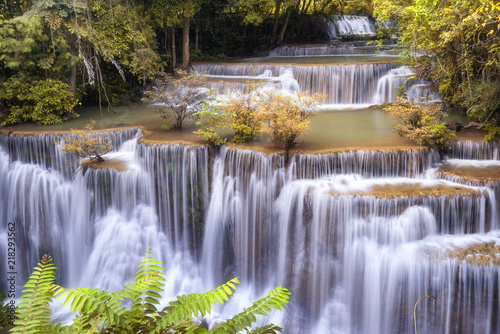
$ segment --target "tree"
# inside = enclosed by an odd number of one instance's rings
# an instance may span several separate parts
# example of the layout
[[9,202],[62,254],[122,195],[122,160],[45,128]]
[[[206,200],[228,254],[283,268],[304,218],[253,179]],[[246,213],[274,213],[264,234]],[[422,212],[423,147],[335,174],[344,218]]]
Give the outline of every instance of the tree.
[[[199,110],[202,103],[207,97],[206,79],[193,73],[188,74],[182,70],[176,70],[175,76],[169,75],[162,73],[154,82],[151,88],[144,91],[144,95],[143,102],[149,103],[155,111],[160,114],[163,119],[170,119],[173,115],[174,121],[173,128],[181,130],[185,119]],[[168,129],[169,125],[166,124],[161,128]]]
[[[491,122],[496,126],[500,125],[500,98],[492,87],[500,87],[500,79],[500,7],[495,0],[457,0],[443,1],[423,0],[419,1],[399,0],[374,0],[374,13],[380,21],[394,19],[398,20],[400,42],[411,49],[410,61],[417,65],[417,76],[437,82],[444,101],[468,113],[469,117],[484,124]],[[417,57],[417,50],[425,50],[429,57]]]
[[102,138],[93,134],[89,133],[93,128],[95,121],[91,120],[91,123],[86,125],[85,130],[79,130],[71,129],[72,136],[67,137],[64,144],[61,149],[66,154],[74,154],[80,157],[85,158],[88,160],[95,160],[99,162],[104,161],[103,155],[111,151],[113,148],[111,141],[106,137]]
[[326,97],[321,94],[315,94],[309,97],[306,92],[299,93],[295,96],[289,95],[284,95],[279,91],[275,89],[263,93],[258,101],[261,117],[263,124],[263,132],[271,135],[274,141],[283,145],[287,157],[296,142],[296,138],[301,135],[308,129],[310,122],[310,118],[313,116],[320,99]]
[[[49,0],[27,1],[18,0],[14,2],[26,2],[26,10],[17,16],[5,21],[0,15],[0,89],[7,90],[18,81],[28,82],[50,79],[66,82],[68,92],[80,94],[85,91],[86,98],[95,97],[99,103],[106,101],[110,110],[112,103],[116,103],[120,95],[130,94],[130,85],[153,77],[161,67],[159,55],[155,51],[154,33],[146,17],[139,15],[133,2],[125,0]],[[0,91],[0,105],[4,105],[3,112],[8,116],[12,104],[24,104],[14,98],[10,99]]]
[[193,115],[199,120],[195,124],[201,126],[201,128],[193,132],[205,140],[212,146],[216,147],[225,143],[226,139],[221,135],[219,131],[229,126],[228,123],[228,113],[223,109],[221,109],[219,105],[221,101],[215,99],[216,91],[212,87],[207,99],[203,102],[199,111]]
[[[121,291],[109,292],[97,289],[85,288],[66,289],[54,284],[56,269],[49,256],[45,255],[29,278],[24,289],[12,334],[23,333],[27,334],[44,332],[59,333],[75,332],[80,333],[118,332],[133,333],[235,333],[246,330],[256,321],[256,315],[268,315],[272,308],[282,310],[289,299],[290,293],[286,288],[278,287],[269,292],[267,296],[257,301],[230,319],[220,323],[211,332],[200,326],[196,318],[210,314],[212,305],[217,303],[224,304],[236,289],[235,284],[239,283],[237,277],[220,286],[207,292],[179,296],[162,309],[158,308],[165,281],[161,262],[155,260],[148,249],[145,257],[141,263],[132,284],[126,285]],[[50,322],[50,314],[49,304],[55,296],[57,300],[64,299],[63,307],[69,305],[76,316],[71,325],[54,324]],[[252,333],[274,333],[281,332],[281,328],[273,324],[252,330]]]
[[390,111],[392,116],[396,121],[395,129],[399,135],[416,141],[419,145],[431,147],[436,146],[440,149],[444,149],[448,145],[450,140],[455,136],[455,132],[447,128],[445,122],[440,121],[445,115],[442,111],[440,105],[429,103],[420,104],[408,101],[398,96],[397,102],[385,108],[386,110]]
[[261,130],[261,121],[258,110],[259,89],[262,85],[256,82],[249,81],[246,83],[247,87],[247,92],[244,92],[238,89],[232,89],[228,91],[229,98],[226,100],[224,108],[231,118],[230,126],[235,134],[233,141],[239,143],[248,142],[260,134]]

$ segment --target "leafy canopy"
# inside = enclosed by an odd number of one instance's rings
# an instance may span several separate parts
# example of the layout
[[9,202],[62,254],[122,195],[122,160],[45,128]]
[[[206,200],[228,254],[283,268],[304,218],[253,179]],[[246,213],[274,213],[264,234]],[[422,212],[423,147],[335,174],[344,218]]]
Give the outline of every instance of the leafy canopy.
[[7,90],[13,94],[18,102],[13,104],[10,109],[10,113],[4,123],[7,124],[14,124],[26,122],[31,122],[41,124],[56,124],[61,123],[69,118],[80,116],[73,110],[79,103],[72,93],[68,92],[68,85],[58,80],[48,79],[36,82],[34,85],[27,84],[17,81],[11,84]]

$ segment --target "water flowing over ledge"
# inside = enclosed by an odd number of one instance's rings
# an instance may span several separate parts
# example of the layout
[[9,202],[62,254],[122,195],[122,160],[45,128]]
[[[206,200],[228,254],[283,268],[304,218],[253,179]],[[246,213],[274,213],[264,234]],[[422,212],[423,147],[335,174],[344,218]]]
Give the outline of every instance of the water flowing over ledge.
[[[206,73],[213,76],[230,78],[235,77],[246,81],[250,77],[259,80],[273,79],[281,82],[280,89],[295,91],[295,90],[326,94],[325,104],[378,104],[386,102],[395,102],[396,98],[393,89],[402,85],[406,85],[410,100],[417,100],[423,97],[433,101],[440,100],[439,94],[429,90],[425,83],[418,80],[406,80],[414,73],[406,66],[396,66],[393,62],[387,63],[329,65],[318,65],[314,66],[285,64],[256,64],[252,63],[236,64],[225,64],[199,63],[192,66],[197,73]],[[214,84],[219,89],[223,87],[219,84]]]
[[[60,135],[0,136],[0,256],[6,256],[6,222],[17,222],[17,260],[20,285],[43,252],[52,254],[60,271],[60,283],[67,286],[95,286],[113,290],[130,281],[146,247],[150,246],[167,269],[166,300],[177,294],[206,290],[232,276],[239,276],[242,283],[236,302],[259,298],[270,286],[284,285],[294,293],[291,304],[284,314],[276,315],[272,320],[282,325],[287,333],[399,333],[412,331],[412,308],[418,298],[430,294],[439,298],[436,310],[428,303],[419,304],[419,331],[430,333],[484,333],[500,331],[498,292],[500,278],[498,266],[466,262],[452,255],[458,250],[486,243],[500,244],[500,230],[497,195],[491,186],[440,180],[434,169],[439,154],[428,150],[354,151],[325,154],[293,154],[286,169],[283,155],[222,147],[219,151],[200,146],[137,144],[138,129],[107,133],[116,144],[112,157],[126,162],[128,169],[78,169],[77,162],[60,155],[56,143]],[[478,149],[485,151],[475,156],[495,156],[496,143],[477,148],[474,142],[455,143],[451,155],[465,156]],[[449,187],[453,192],[419,193],[419,184]],[[221,315],[232,312],[225,308],[216,310]],[[398,194],[402,187],[408,189],[408,195]],[[373,189],[395,189],[382,194]],[[0,274],[5,276],[7,267],[2,264]],[[208,324],[218,321],[216,314]]]
[[500,158],[498,150],[499,150],[499,142],[492,142],[487,144],[481,141],[477,142],[471,141],[457,141],[449,143],[450,148],[447,153],[448,158],[465,159],[482,159],[499,160]]

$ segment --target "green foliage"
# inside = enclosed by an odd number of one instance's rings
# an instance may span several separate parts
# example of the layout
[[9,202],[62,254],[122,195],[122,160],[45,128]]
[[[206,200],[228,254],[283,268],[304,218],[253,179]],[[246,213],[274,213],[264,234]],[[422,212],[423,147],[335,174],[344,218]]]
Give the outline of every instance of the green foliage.
[[[132,90],[130,84],[152,78],[162,67],[159,56],[155,49],[156,44],[154,31],[146,16],[140,15],[134,3],[124,0],[39,0],[34,2],[26,1],[26,11],[9,20],[0,20],[0,105],[4,105],[4,114],[9,113],[11,106],[17,105],[23,109],[24,103],[8,92],[19,81],[23,83],[32,83],[49,78],[55,80],[68,81],[68,90],[73,93],[85,91],[86,99],[95,98],[100,102],[104,100],[110,104],[119,100],[120,95],[129,94]],[[21,115],[27,111],[14,108],[18,119],[22,119]],[[135,80],[125,84],[127,77]],[[121,77],[121,82],[116,80]]]
[[[417,73],[419,77],[437,81],[444,100],[468,112],[470,118],[484,123],[491,120],[498,125],[498,118],[492,115],[498,114],[499,104],[497,99],[500,80],[500,36],[498,32],[500,25],[500,7],[496,0],[453,0],[447,1],[423,0],[416,1],[402,0],[374,0],[374,14],[380,20],[397,19],[400,27],[400,42],[412,51],[409,55],[417,66]],[[425,50],[430,57],[416,57],[416,51]]]
[[4,291],[0,290],[0,329],[3,328],[9,324],[10,320],[10,309],[9,309],[7,304],[4,304],[5,299],[6,295]]
[[398,102],[391,105],[384,109],[390,111],[392,116],[397,122],[395,128],[399,135],[416,141],[419,145],[432,147],[433,146],[443,149],[448,145],[450,140],[455,136],[455,132],[447,128],[444,122],[439,121],[445,116],[439,105],[427,103],[428,104],[419,104],[407,101],[398,96]]
[[199,119],[196,124],[202,127],[195,132],[193,132],[213,146],[219,146],[225,143],[226,139],[219,133],[220,130],[228,127],[228,116],[226,112],[219,107],[220,101],[215,100],[216,91],[212,87],[208,100],[203,102],[199,111],[193,115]]
[[233,141],[237,143],[247,142],[258,136],[261,131],[261,120],[258,111],[258,89],[261,85],[261,83],[251,82],[247,82],[248,91],[245,93],[237,89],[230,90],[230,97],[225,106],[225,109],[232,118],[230,126],[235,134]]
[[73,94],[68,91],[68,85],[58,80],[48,79],[39,81],[32,86],[16,82],[17,86],[8,88],[15,94],[20,104],[11,106],[8,116],[5,121],[5,124],[15,124],[25,122],[32,122],[40,124],[54,124],[61,123],[70,117],[76,117],[79,115],[74,112],[74,107],[78,105],[78,101]]
[[453,102],[459,103],[467,110],[467,114],[469,118],[477,122],[484,123],[491,122],[489,123],[500,124],[500,81],[496,82],[487,82],[476,81],[472,82],[469,82],[462,84],[469,87],[463,87],[463,89],[459,90],[454,97]]
[[[0,61],[6,69],[25,73],[28,71],[36,71],[38,68],[37,64],[44,61],[47,62],[47,58],[52,54],[43,53],[42,45],[50,39],[45,33],[42,18],[37,16],[31,18],[16,20],[0,20]],[[32,76],[37,73],[31,73]]]
[[[267,316],[273,307],[274,308],[280,310],[285,308],[285,304],[288,303],[290,292],[280,286],[269,292],[268,291],[268,296],[260,299],[247,308],[242,312],[230,319],[217,325],[217,327],[208,333],[237,333],[251,326],[256,320],[256,315],[260,315]],[[272,330],[272,327],[266,326],[266,328],[262,328],[263,332]],[[279,328],[278,331],[282,332]]]
[[402,85],[398,87],[393,89],[393,92],[395,92],[397,98],[399,98],[403,100],[407,100],[408,96],[407,92],[406,87],[405,85]]
[[[122,67],[127,69],[140,80],[151,78],[161,69],[160,59],[154,48],[154,33],[151,26],[127,1],[117,0],[88,0],[89,12],[79,16],[77,20],[69,20],[65,23],[69,31],[81,41],[85,43],[96,52],[102,61],[107,62],[117,69],[121,76],[124,76]],[[80,48],[81,55],[87,59],[92,59],[92,53],[87,53],[85,49]],[[94,71],[99,71],[98,64],[94,67],[88,62],[85,66],[92,66]],[[87,67],[87,73],[92,76],[91,72]],[[96,81],[101,77],[95,76]]]
[[[248,333],[276,333],[282,331],[278,326],[270,325],[251,330],[250,325],[256,321],[256,315],[267,315],[273,309],[283,309],[291,293],[286,289],[279,287],[269,292],[268,296],[259,300],[232,318],[218,325],[211,331],[200,327],[196,319],[210,314],[212,306],[217,303],[224,304],[233,293],[238,282],[237,277],[220,286],[207,292],[179,296],[167,306],[160,310],[158,309],[165,280],[161,263],[153,258],[149,248],[131,284],[126,285],[122,290],[111,293],[97,289],[85,288],[66,289],[53,283],[55,279],[54,267],[50,262],[50,258],[46,256],[35,270],[25,287],[18,312],[18,319],[10,333],[164,333],[236,333],[244,330]],[[51,324],[48,304],[54,295],[59,300],[64,299],[63,307],[68,306],[77,314],[72,325],[66,326]]]
[[500,126],[499,126],[492,122],[487,122],[485,128],[488,132],[487,135],[485,137],[484,142],[487,143],[490,141],[492,141],[496,136],[500,136]]
[[9,332],[13,334],[20,333],[38,333],[43,329],[49,327],[50,317],[51,314],[48,306],[54,295],[51,289],[55,278],[55,266],[51,263],[52,259],[48,255],[44,255],[40,263],[34,269],[23,289],[23,295],[16,311],[17,318],[14,322],[14,326]]

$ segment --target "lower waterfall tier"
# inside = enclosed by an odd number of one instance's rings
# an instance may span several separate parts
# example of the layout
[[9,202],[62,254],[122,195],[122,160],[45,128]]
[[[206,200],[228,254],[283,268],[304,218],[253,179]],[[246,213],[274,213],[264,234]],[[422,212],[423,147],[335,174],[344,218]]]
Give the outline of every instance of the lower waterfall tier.
[[[58,283],[68,287],[87,286],[116,290],[132,280],[137,265],[149,246],[166,269],[167,287],[163,298],[166,302],[177,294],[204,291],[216,287],[229,278],[238,276],[242,282],[232,304],[218,309],[207,321],[210,325],[232,312],[232,305],[248,304],[274,286],[283,285],[292,291],[291,303],[283,313],[276,313],[270,318],[288,333],[413,333],[413,307],[419,298],[429,295],[436,297],[436,307],[430,299],[419,302],[417,317],[419,333],[500,333],[499,285],[500,281],[500,225],[498,211],[498,182],[471,182],[439,173],[436,152],[427,150],[389,151],[359,151],[314,155],[294,155],[286,167],[284,156],[222,147],[219,151],[205,147],[136,144],[141,131],[128,130],[112,134],[117,146],[109,157],[123,163],[127,168],[79,169],[77,163],[59,152],[56,137],[49,135],[0,137],[0,258],[7,258],[7,222],[14,222],[16,227],[16,267],[19,293],[29,273],[45,252],[51,254],[58,268]],[[456,143],[449,154],[462,159],[448,163],[482,164],[465,160],[474,150],[474,143]],[[497,143],[491,143],[474,157],[495,156]],[[7,265],[1,265],[0,276],[5,277],[8,271]]]

